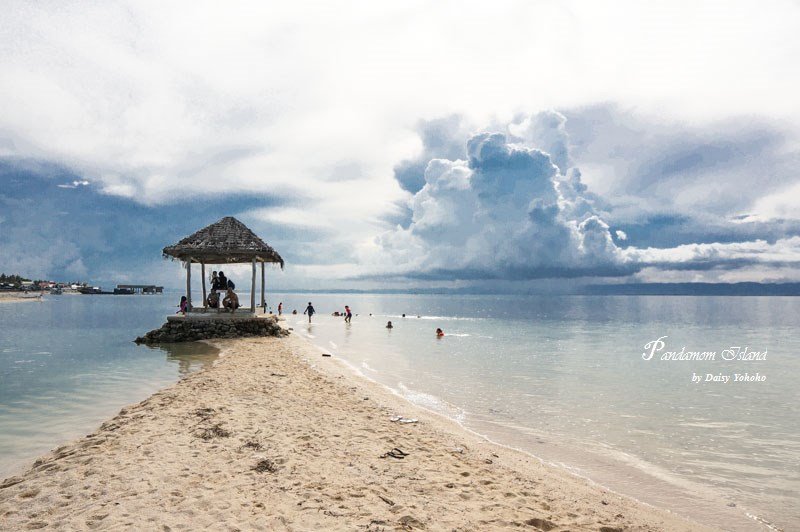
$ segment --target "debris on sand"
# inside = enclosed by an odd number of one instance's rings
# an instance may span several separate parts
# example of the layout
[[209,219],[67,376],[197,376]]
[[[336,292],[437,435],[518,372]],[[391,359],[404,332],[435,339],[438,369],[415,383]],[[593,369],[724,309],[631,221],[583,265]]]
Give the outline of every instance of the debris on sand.
[[403,459],[410,454],[398,448],[394,448],[380,456],[380,458],[384,458],[391,457],[397,459]]
[[211,408],[199,408],[194,411],[194,414],[204,420],[208,420],[216,413],[215,409]]
[[417,423],[419,419],[413,418],[407,418],[399,415],[395,415],[395,416],[390,417],[390,421],[405,424]]
[[277,467],[275,465],[271,460],[267,459],[262,459],[251,469],[259,473],[267,472],[271,473],[275,473],[277,471]]
[[230,432],[222,428],[219,423],[209,427],[201,429],[197,436],[205,441],[211,440],[215,438],[224,438],[230,436]]

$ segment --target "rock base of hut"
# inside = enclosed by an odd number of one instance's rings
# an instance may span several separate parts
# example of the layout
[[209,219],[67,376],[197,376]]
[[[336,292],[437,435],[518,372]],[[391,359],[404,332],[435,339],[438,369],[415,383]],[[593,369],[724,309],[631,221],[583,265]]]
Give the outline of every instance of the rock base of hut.
[[279,326],[274,317],[261,318],[249,316],[237,317],[226,315],[218,318],[212,317],[204,317],[200,319],[194,319],[184,316],[171,316],[167,318],[167,322],[158,329],[153,330],[140,337],[136,338],[135,343],[140,344],[153,344],[195,341],[209,339],[272,336],[280,337],[286,336],[290,333]]

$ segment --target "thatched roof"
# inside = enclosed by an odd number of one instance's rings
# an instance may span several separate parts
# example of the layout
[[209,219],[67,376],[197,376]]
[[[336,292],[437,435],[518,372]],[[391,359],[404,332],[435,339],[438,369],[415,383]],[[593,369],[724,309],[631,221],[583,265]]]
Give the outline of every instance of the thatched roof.
[[258,261],[278,263],[283,267],[284,262],[280,255],[270,246],[263,241],[241,222],[232,217],[225,217],[174,244],[163,249],[163,255],[186,261],[214,264],[251,262],[254,258]]

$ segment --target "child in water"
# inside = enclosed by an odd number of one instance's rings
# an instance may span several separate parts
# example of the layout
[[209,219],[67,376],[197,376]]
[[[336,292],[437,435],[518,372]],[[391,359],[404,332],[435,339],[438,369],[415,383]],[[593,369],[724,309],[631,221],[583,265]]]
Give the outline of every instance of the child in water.
[[441,328],[437,328],[436,331],[436,336],[439,337],[439,338],[444,336],[445,335],[442,329]]
[[386,327],[388,329],[392,329],[393,327],[392,322],[390,321],[388,321]]

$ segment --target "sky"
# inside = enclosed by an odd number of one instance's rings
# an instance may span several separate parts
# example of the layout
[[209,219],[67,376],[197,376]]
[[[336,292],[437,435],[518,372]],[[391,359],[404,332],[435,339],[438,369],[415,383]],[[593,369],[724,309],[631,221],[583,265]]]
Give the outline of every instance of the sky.
[[[60,280],[84,280],[93,284],[154,283],[180,287],[185,274],[178,263],[162,260],[160,249],[225,216],[237,216],[283,256],[287,268],[270,272],[268,283],[283,289],[446,287],[516,291],[612,282],[780,282],[800,280],[800,69],[800,2],[660,1],[334,2],[101,2],[10,2],[0,22],[0,271]],[[231,273],[246,280],[250,273],[234,268]]]

